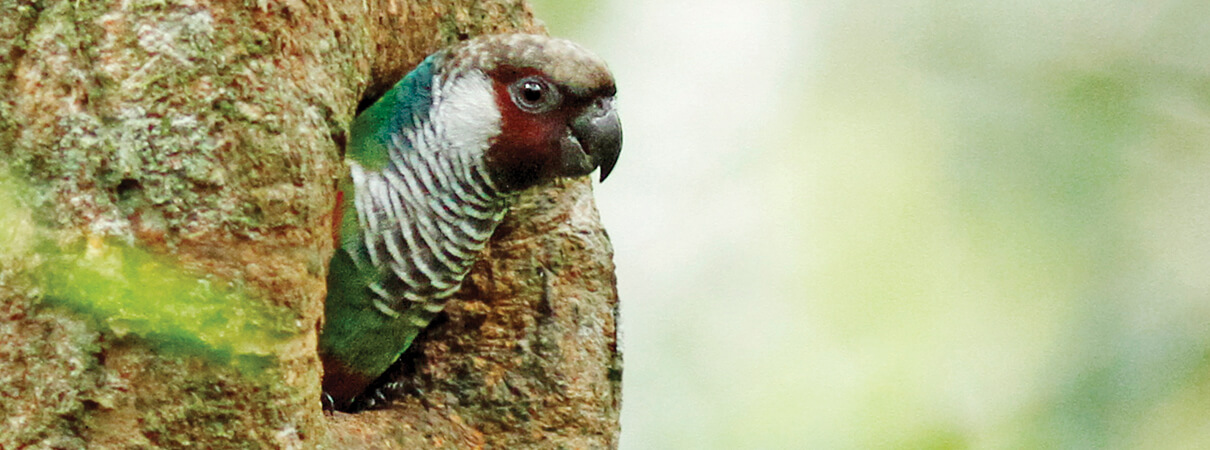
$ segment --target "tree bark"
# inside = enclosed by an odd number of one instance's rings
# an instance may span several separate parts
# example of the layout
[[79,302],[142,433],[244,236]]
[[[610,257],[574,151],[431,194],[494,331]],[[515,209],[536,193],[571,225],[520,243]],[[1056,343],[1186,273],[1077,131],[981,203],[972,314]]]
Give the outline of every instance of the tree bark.
[[511,31],[542,32],[524,1],[305,0],[184,0],[42,1],[0,0],[0,154],[5,162],[0,182],[0,281],[0,422],[0,448],[253,447],[314,448],[616,447],[622,360],[616,345],[616,293],[611,248],[596,212],[588,179],[559,182],[523,193],[447,311],[406,355],[393,378],[386,407],[355,414],[322,412],[315,347],[325,291],[324,276],[332,250],[331,216],[348,125],[360,104],[381,94],[430,52],[473,35]]

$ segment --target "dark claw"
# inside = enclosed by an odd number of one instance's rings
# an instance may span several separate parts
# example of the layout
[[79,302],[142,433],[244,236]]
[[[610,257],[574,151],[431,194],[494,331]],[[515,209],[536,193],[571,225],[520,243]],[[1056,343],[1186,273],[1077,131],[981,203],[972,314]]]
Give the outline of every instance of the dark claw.
[[335,411],[335,400],[331,395],[326,392],[322,392],[321,397],[321,406],[324,411]]

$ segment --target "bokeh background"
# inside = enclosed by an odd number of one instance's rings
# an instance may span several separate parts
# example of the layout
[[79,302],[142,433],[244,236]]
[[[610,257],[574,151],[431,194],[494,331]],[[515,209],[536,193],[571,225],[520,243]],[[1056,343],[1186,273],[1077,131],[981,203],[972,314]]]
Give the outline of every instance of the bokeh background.
[[899,1],[871,2],[768,0],[537,0],[533,5],[553,34],[579,40],[609,60],[618,80],[626,144],[612,179],[597,189],[598,205],[616,248],[626,359],[622,447],[626,449],[739,448],[1210,448],[1210,36],[1210,3],[1202,1]]

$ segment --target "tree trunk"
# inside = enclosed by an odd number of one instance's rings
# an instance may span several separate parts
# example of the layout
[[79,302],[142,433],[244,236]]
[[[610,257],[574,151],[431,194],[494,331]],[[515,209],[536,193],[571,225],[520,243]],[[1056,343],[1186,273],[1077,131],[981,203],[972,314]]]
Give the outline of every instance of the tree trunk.
[[386,407],[354,414],[322,412],[316,344],[332,242],[331,216],[348,125],[360,103],[382,93],[430,52],[473,35],[513,31],[542,32],[524,1],[305,0],[204,0],[40,1],[0,0],[0,197],[0,444],[0,448],[253,447],[409,448],[526,447],[609,448],[617,445],[621,360],[616,344],[616,293],[609,241],[598,220],[588,179],[560,182],[523,193],[446,313],[412,346],[395,372]]

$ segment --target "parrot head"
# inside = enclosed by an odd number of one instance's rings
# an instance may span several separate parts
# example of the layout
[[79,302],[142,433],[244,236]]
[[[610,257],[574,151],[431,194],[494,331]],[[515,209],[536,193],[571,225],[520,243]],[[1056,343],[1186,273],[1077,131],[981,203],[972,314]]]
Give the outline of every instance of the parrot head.
[[513,34],[486,36],[467,41],[450,49],[445,66],[449,77],[467,76],[469,72],[488,78],[497,116],[499,132],[491,140],[485,154],[488,171],[496,185],[506,191],[520,190],[552,178],[584,176],[599,168],[602,182],[609,175],[620,154],[622,139],[621,124],[614,105],[616,89],[613,78],[604,61],[591,52],[570,41],[538,35]]

